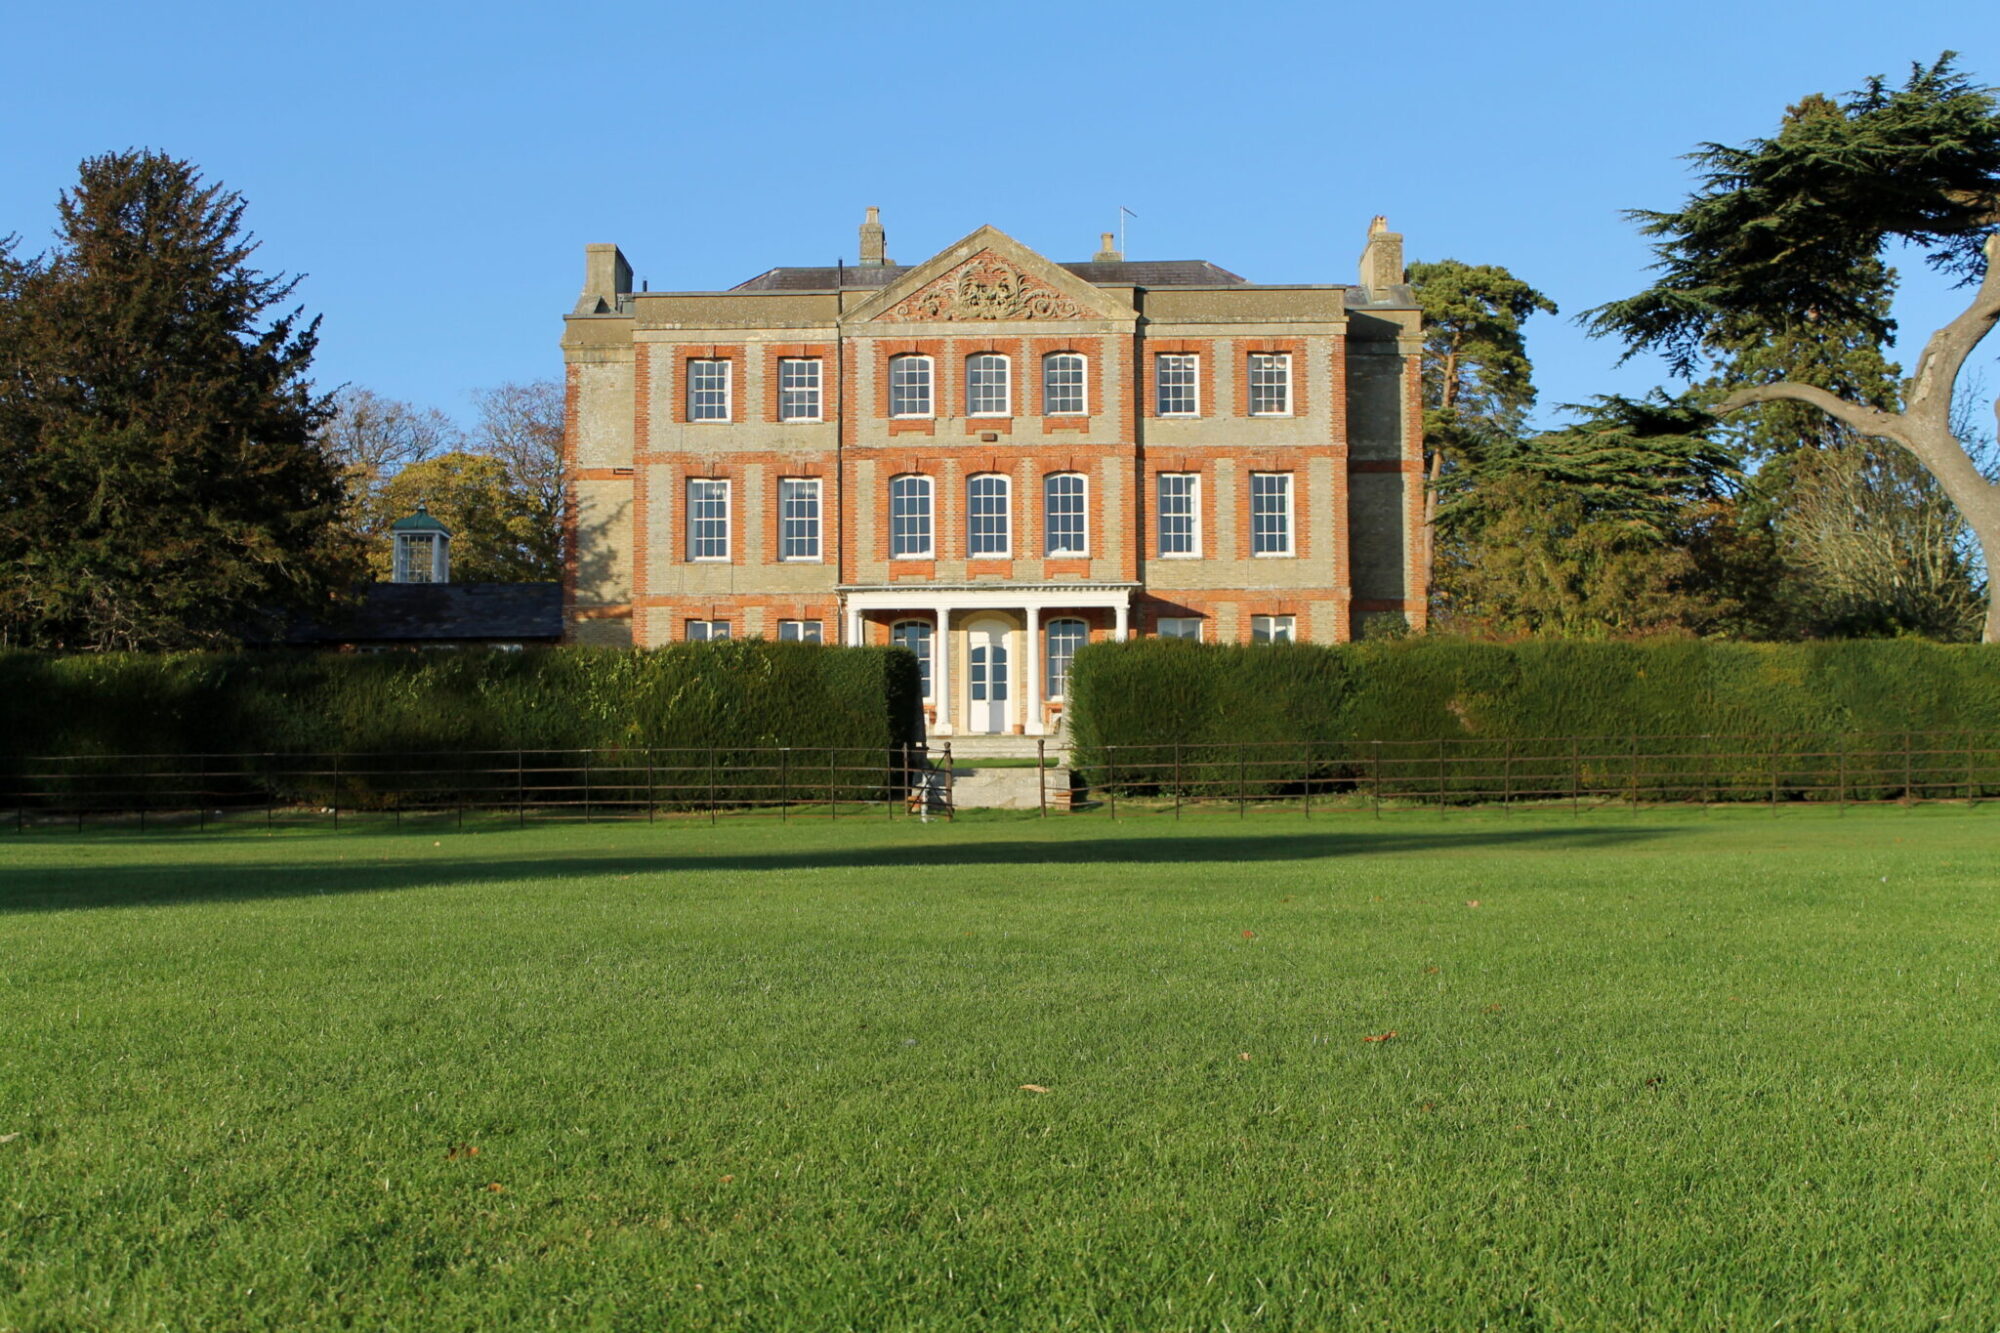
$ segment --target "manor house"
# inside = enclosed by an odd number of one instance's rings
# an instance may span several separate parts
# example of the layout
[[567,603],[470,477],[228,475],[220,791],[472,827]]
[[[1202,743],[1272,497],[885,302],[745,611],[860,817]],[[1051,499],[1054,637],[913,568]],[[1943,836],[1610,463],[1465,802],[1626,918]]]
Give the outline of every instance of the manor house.
[[1047,734],[1059,719],[1070,657],[1087,640],[1142,634],[1222,642],[1345,641],[1380,617],[1422,625],[1425,603],[1418,309],[1404,280],[1401,237],[1374,220],[1354,284],[1255,284],[1207,261],[1126,261],[1108,234],[1089,262],[1054,263],[988,226],[913,266],[893,263],[871,207],[854,265],[773,268],[723,292],[638,291],[616,245],[587,246],[583,295],[564,326],[574,550],[565,585],[566,634],[572,641],[648,645],[739,636],[908,646],[922,663],[932,735]]

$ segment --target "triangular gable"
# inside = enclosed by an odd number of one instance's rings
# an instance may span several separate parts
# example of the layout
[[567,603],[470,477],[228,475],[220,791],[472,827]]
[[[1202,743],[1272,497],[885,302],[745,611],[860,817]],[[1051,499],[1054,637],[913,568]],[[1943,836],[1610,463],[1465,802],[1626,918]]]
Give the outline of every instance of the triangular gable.
[[1127,303],[1064,270],[991,226],[985,226],[897,279],[846,316],[848,322],[975,322],[1065,320],[1127,320],[1136,318],[1137,311]]

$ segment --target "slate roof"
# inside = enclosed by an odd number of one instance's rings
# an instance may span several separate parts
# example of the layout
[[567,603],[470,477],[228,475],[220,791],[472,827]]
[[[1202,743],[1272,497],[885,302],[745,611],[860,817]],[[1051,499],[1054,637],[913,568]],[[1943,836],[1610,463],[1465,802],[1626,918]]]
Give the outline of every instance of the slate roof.
[[563,630],[561,585],[553,582],[515,583],[371,584],[362,590],[362,601],[338,618],[322,623],[294,626],[285,638],[292,645],[351,643],[498,642],[559,641]]
[[[1204,260],[1077,262],[1058,265],[1062,268],[1091,284],[1145,287],[1247,285],[1247,279]],[[911,266],[780,267],[769,270],[735,286],[731,291],[792,291],[884,287],[910,271]]]

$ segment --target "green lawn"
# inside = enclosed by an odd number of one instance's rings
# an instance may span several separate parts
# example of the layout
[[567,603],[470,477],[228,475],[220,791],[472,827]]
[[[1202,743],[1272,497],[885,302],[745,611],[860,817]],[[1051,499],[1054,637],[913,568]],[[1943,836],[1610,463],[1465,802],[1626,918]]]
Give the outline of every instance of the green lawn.
[[312,1328],[1863,1329],[1993,1329],[2000,1293],[2000,810],[1548,815],[995,819],[530,827],[0,834],[0,1330]]

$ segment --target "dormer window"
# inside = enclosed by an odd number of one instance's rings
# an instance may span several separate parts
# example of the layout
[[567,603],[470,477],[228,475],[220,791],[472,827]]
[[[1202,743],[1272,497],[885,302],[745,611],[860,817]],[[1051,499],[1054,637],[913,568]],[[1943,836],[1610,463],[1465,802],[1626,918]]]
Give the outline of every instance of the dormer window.
[[429,515],[425,504],[420,504],[416,514],[391,524],[393,548],[392,581],[398,583],[445,583],[449,581],[449,531],[437,520]]

